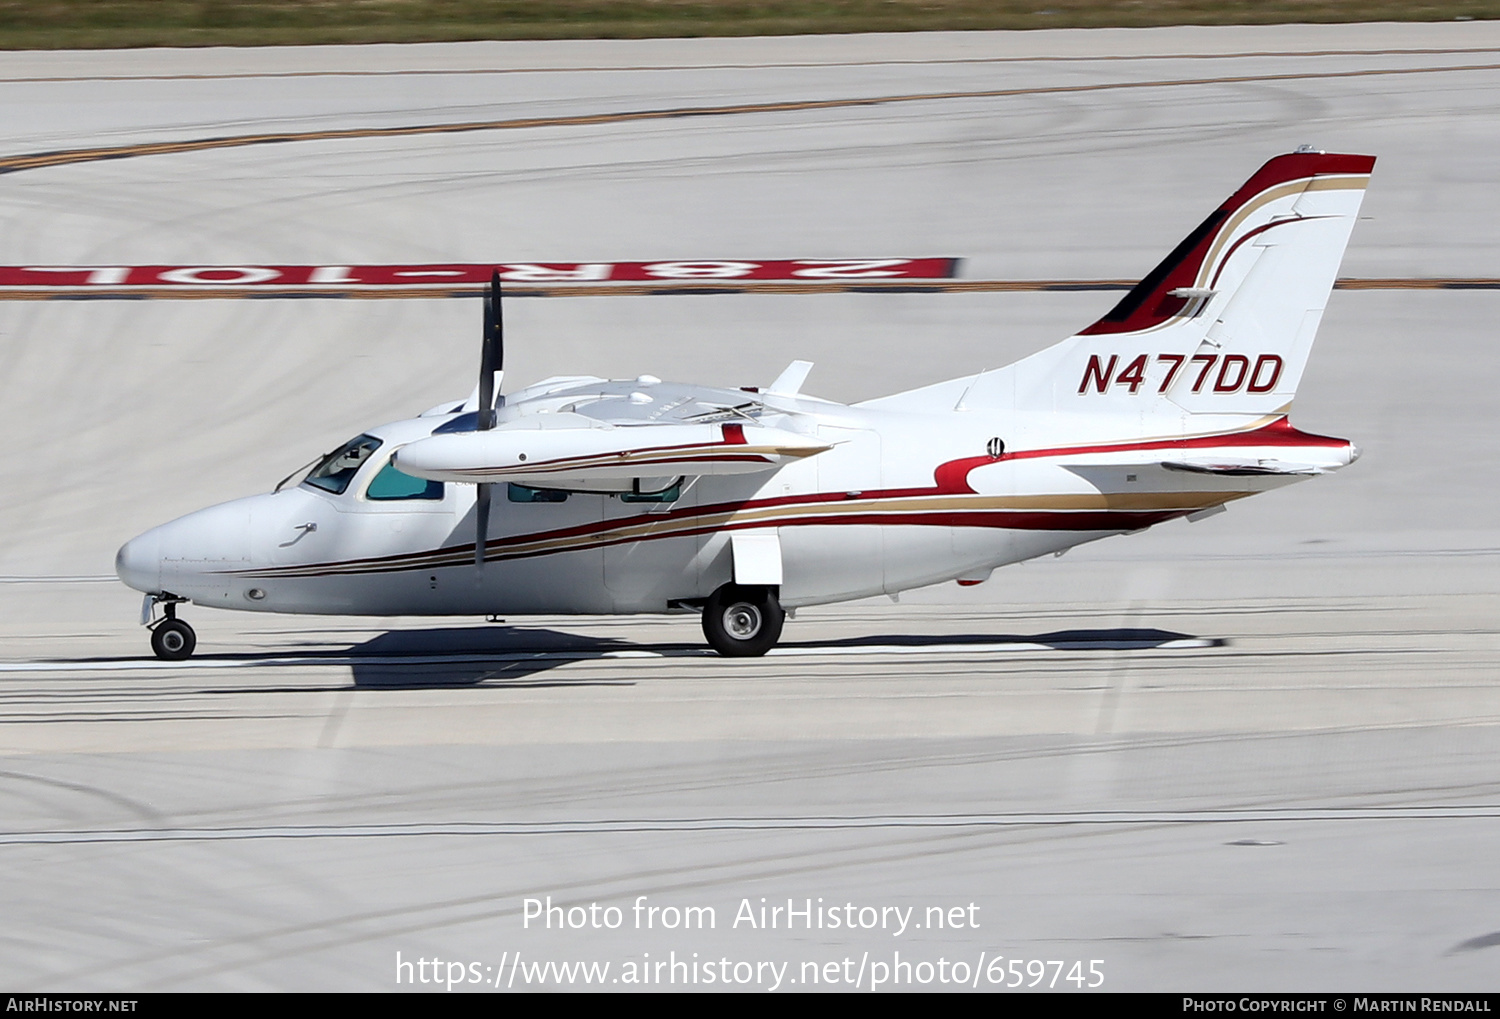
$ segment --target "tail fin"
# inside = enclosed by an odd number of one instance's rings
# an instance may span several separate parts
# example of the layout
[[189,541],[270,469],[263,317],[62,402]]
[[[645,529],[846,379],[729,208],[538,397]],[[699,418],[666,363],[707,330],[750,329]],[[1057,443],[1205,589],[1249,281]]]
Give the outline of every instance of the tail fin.
[[[1375,158],[1301,151],[1272,158],[1098,321],[1067,340],[1012,365],[974,377],[958,401],[958,407],[1179,417],[1183,414],[1284,414],[1293,398],[1356,217]],[[899,395],[877,403],[895,407],[905,403]],[[941,385],[925,391],[940,399]],[[954,391],[950,382],[944,395],[951,400]]]

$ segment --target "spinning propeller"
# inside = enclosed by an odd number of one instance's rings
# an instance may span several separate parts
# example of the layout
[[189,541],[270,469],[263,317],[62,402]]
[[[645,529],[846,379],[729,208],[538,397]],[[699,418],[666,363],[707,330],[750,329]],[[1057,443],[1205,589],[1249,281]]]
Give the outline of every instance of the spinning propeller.
[[[495,427],[496,376],[503,373],[503,320],[501,306],[501,285],[498,270],[494,270],[484,299],[482,348],[477,406],[477,431],[486,431]],[[481,570],[484,562],[491,501],[492,483],[480,483],[477,487],[475,566]]]

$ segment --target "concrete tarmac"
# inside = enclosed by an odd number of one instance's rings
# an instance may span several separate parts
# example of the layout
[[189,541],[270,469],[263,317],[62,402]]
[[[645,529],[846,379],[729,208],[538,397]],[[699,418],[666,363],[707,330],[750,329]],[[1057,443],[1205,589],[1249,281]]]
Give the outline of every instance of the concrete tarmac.
[[[0,431],[6,438],[0,557],[0,986],[23,990],[416,990],[585,986],[538,963],[609,963],[592,986],[771,990],[1039,986],[1062,990],[1494,991],[1500,888],[1488,857],[1500,830],[1496,426],[1495,291],[1337,291],[1293,412],[1299,427],[1356,439],[1366,455],[1348,471],[1184,522],[999,571],[989,583],[799,612],[776,655],[740,662],[706,655],[695,619],[371,620],[186,613],[200,632],[200,656],[170,667],[149,658],[135,595],[110,577],[114,548],[155,522],[257,490],[350,435],[471,389],[479,307],[469,300],[0,301]],[[1473,23],[120,53],[0,55],[4,156],[291,131],[300,141],[49,165],[0,175],[1,261],[11,265],[280,264],[954,255],[974,280],[1139,277],[1266,158],[1304,142],[1381,157],[1342,274],[1363,277],[1500,277],[1494,194],[1500,29]],[[1115,296],[1084,292],[537,298],[508,304],[508,388],[560,372],[764,385],[793,357],[816,360],[810,392],[856,400],[1014,360],[1091,322]],[[600,124],[334,139],[331,130],[615,114]],[[790,108],[650,121],[642,110],[758,103]]]

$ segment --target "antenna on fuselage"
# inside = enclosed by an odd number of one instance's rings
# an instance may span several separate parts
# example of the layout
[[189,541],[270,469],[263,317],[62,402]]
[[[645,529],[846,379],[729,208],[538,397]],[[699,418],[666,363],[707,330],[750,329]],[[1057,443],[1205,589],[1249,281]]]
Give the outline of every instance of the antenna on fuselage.
[[[496,375],[503,375],[503,320],[501,306],[501,284],[498,270],[493,270],[489,288],[484,297],[482,346],[477,406],[477,431],[486,431],[494,428],[496,417],[495,405]],[[485,557],[491,500],[491,483],[481,483],[477,485],[475,563],[477,569],[482,569]]]

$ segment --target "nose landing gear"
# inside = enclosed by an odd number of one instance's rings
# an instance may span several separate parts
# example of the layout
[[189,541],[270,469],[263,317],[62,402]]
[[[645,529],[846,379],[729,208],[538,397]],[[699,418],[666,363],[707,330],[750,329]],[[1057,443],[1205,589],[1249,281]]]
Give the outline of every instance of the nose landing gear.
[[[196,646],[196,633],[190,625],[176,616],[176,606],[188,600],[165,593],[161,595],[148,595],[143,620],[151,631],[150,644],[155,655],[160,659],[170,661],[181,661],[190,657]],[[164,616],[160,620],[149,621],[157,604],[162,604]]]

